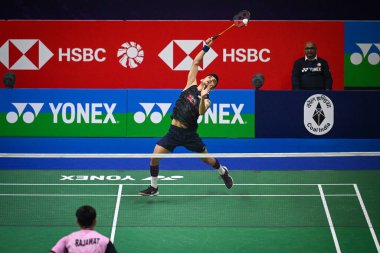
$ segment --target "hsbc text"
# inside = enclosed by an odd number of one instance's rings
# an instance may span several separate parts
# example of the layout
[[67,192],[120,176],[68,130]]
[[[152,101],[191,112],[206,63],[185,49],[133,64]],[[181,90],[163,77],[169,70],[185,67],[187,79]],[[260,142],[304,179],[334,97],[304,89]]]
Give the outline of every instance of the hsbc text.
[[77,62],[92,62],[90,61],[104,62],[106,59],[105,55],[106,51],[104,48],[99,48],[95,49],[89,48],[69,48],[65,49],[59,48],[59,61],[65,61],[63,60],[70,62],[70,61]]
[[236,49],[223,49],[223,62],[228,62],[226,61],[235,62],[258,62],[256,61],[265,62],[269,62],[270,60],[269,53],[270,55],[270,50],[266,48],[260,49],[260,50],[252,48],[245,49],[243,48],[240,48]]

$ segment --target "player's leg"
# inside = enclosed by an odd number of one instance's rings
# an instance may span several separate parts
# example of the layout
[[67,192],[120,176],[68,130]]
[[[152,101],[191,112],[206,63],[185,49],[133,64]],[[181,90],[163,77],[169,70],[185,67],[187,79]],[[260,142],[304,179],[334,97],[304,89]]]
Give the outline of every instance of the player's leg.
[[[221,165],[218,160],[218,159],[211,157],[203,158],[202,156],[201,160],[207,164],[211,166],[218,171],[225,184],[228,189],[232,188],[233,184],[233,179],[230,175],[228,170],[226,166]],[[207,149],[205,148],[202,153],[208,153]]]
[[[157,158],[153,157],[150,161],[150,168],[151,182],[151,186],[155,188],[157,188],[157,183],[159,172],[159,161],[163,158]],[[154,154],[165,154],[170,152],[170,151],[163,147],[157,144],[154,149],[153,155]]]
[[[222,178],[227,188],[230,189],[233,185],[233,180],[231,176],[230,177],[229,172],[226,166],[222,166],[216,158],[211,157],[207,157],[203,158],[204,157],[200,158],[202,161],[216,169]],[[188,149],[194,152],[199,153],[208,153],[208,152],[205,145],[202,140],[196,132],[193,132],[188,134],[186,143],[184,146]]]
[[[158,189],[158,184],[159,166],[159,162],[162,158],[158,158],[152,157],[150,161],[150,169],[151,183],[148,188],[139,192],[140,195],[145,196],[155,196],[159,194]],[[154,149],[153,154],[160,154],[169,153],[170,151],[161,146],[157,144],[156,145]]]
[[[154,149],[153,154],[163,154],[171,152],[175,149],[176,146],[178,146],[178,141],[176,137],[177,133],[176,134],[176,130],[172,125],[169,129],[168,133],[162,138],[158,141]],[[152,157],[150,161],[150,167],[151,183],[148,188],[144,190],[139,192],[140,195],[147,196],[153,196],[158,195],[158,186],[157,186],[159,170],[159,162],[162,158],[156,158]]]

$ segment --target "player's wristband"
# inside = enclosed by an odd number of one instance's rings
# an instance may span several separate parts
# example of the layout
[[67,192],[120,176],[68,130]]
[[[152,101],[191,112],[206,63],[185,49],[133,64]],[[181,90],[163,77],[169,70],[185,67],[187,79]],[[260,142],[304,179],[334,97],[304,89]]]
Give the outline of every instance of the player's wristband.
[[204,45],[202,49],[206,54],[208,51],[209,51],[210,47],[206,45]]

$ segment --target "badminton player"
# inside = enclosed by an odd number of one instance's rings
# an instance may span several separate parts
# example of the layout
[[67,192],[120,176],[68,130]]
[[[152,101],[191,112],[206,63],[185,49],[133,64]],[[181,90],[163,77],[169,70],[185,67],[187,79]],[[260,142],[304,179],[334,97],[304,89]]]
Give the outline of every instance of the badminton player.
[[[176,102],[173,111],[171,125],[167,134],[157,142],[153,152],[155,154],[162,154],[172,152],[178,146],[183,146],[189,150],[198,153],[208,153],[205,145],[199,136],[197,132],[198,125],[197,120],[199,116],[204,114],[210,106],[209,92],[213,90],[217,86],[219,77],[215,74],[209,74],[202,79],[198,86],[196,78],[198,73],[198,68],[204,56],[210,48],[213,43],[212,38],[209,38],[201,51],[197,55],[194,60],[188,75],[187,84]],[[153,196],[159,194],[157,184],[159,172],[159,162],[162,158],[151,158],[150,163],[151,184],[148,188],[138,193],[143,196]],[[218,160],[210,157],[211,158],[201,158],[202,161],[211,166],[218,171],[226,186],[229,190],[233,185],[233,180],[229,173],[228,169],[220,164]]]
[[116,249],[110,239],[95,231],[94,227],[96,223],[96,212],[94,208],[86,205],[79,208],[76,212],[77,222],[80,227],[79,231],[72,233],[60,239],[50,252],[54,253],[116,253]]

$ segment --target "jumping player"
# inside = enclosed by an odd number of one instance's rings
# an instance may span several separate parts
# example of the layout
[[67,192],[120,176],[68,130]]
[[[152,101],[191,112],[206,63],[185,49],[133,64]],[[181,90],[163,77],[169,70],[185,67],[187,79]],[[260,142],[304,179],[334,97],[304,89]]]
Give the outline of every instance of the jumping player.
[[[201,51],[196,56],[189,72],[186,86],[177,100],[173,110],[171,125],[167,134],[158,141],[154,149],[154,154],[162,154],[172,152],[178,146],[183,146],[189,150],[198,153],[208,153],[205,145],[199,136],[197,132],[198,125],[197,120],[199,116],[204,114],[211,105],[209,98],[209,92],[217,86],[219,77],[215,74],[208,74],[205,78],[200,80],[199,86],[196,79],[198,72],[198,68],[204,56],[210,48],[213,43],[212,38],[209,38]],[[159,194],[157,185],[159,170],[159,162],[162,158],[151,158],[150,165],[151,185],[146,189],[138,193],[143,196],[153,196]],[[229,190],[233,185],[233,180],[226,167],[221,165],[217,159],[209,157],[210,158],[201,158],[202,161],[211,166],[218,171],[226,186]]]

